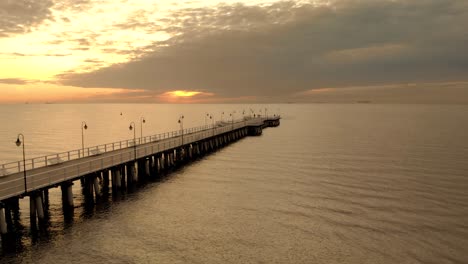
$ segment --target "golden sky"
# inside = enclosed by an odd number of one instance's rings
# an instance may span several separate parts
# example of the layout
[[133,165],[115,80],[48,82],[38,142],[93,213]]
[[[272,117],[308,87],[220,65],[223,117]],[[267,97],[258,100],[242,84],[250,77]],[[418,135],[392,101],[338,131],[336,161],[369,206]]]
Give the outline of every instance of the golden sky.
[[[133,92],[125,89],[112,89],[95,87],[91,89],[62,85],[55,83],[59,75],[70,72],[77,73],[88,72],[111,65],[126,62],[133,59],[149,46],[156,42],[170,39],[174,34],[165,30],[170,26],[168,22],[173,14],[182,9],[216,6],[220,2],[211,0],[197,1],[161,1],[143,0],[121,1],[109,0],[84,0],[75,2],[57,1],[50,8],[50,17],[31,27],[23,33],[17,34],[9,34],[5,37],[0,37],[0,90],[0,103],[5,103],[70,101],[71,100],[82,101],[97,95],[126,94]],[[184,93],[176,92],[169,94],[164,93],[159,97],[171,101],[176,97],[187,97],[203,95],[203,91],[189,91]],[[243,1],[250,5],[270,3],[276,1],[253,1]],[[4,4],[3,8],[20,8],[11,1],[11,5]],[[222,1],[229,4],[243,2],[236,0]]]
[[[404,101],[408,98],[417,98],[419,94],[408,88],[408,83],[428,87],[421,98],[428,102],[449,101],[460,102],[460,97],[468,98],[466,23],[468,25],[468,6],[464,1],[368,0],[227,0],[223,1],[203,0],[193,1],[111,0],[2,0],[0,6],[0,103],[89,102],[167,102],[171,103],[270,102],[360,101],[378,94],[385,102]],[[364,89],[345,89],[350,87],[367,87]],[[391,90],[382,94],[373,90]],[[452,96],[440,96],[456,90]]]

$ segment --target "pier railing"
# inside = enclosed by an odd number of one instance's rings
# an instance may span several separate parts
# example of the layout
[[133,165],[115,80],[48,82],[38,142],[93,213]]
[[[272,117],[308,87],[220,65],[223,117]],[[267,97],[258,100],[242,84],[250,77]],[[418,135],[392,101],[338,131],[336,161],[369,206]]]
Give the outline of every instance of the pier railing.
[[152,143],[167,139],[180,137],[181,135],[188,136],[191,134],[203,131],[209,131],[232,126],[232,128],[237,127],[240,123],[244,123],[252,118],[248,117],[244,117],[244,119],[228,121],[220,121],[214,124],[194,127],[182,130],[178,130],[132,139],[120,141],[79,149],[43,156],[31,158],[25,160],[25,166],[23,166],[23,160],[2,164],[0,166],[0,177],[22,172],[24,167],[28,170],[59,164],[63,162],[74,160],[87,157],[96,156],[108,152],[138,146],[143,144]]

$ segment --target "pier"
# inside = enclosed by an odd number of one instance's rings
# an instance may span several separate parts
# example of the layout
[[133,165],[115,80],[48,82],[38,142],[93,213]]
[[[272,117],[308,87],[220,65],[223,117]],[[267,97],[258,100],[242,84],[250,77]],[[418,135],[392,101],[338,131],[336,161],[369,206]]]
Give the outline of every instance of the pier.
[[113,196],[130,190],[136,186],[152,179],[157,179],[166,173],[185,164],[247,136],[260,136],[264,128],[279,126],[280,122],[280,116],[266,117],[246,118],[242,120],[223,122],[206,126],[191,128],[123,141],[86,148],[0,165],[0,232],[3,242],[6,235],[14,232],[14,226],[13,219],[18,218],[20,207],[19,199],[29,198],[31,229],[36,229],[45,219],[49,205],[49,189],[60,187],[62,194],[62,204],[65,216],[70,214],[74,207],[72,184],[79,180],[87,203],[94,204],[102,195],[111,191]]

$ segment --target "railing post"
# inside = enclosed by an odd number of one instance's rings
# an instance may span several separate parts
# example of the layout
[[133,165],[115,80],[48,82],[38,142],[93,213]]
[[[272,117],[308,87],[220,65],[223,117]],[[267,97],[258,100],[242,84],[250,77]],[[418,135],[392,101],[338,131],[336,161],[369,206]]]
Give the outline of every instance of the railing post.
[[18,161],[18,172],[21,172],[21,161]]
[[66,153],[68,154],[68,162],[70,159],[70,152]]
[[31,160],[32,164],[32,169],[34,169],[34,159]]
[[47,161],[47,156],[45,156],[45,165],[46,167],[48,162]]

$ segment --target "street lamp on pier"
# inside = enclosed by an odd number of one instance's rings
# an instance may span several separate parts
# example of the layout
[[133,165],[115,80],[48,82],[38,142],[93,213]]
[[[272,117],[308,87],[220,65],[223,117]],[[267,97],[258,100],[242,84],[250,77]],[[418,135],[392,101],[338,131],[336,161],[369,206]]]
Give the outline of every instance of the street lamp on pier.
[[183,144],[183,136],[184,132],[183,127],[183,121],[184,117],[182,114],[179,118],[178,123],[180,124],[181,130],[181,136],[182,146]]
[[134,134],[134,139],[133,143],[134,149],[134,160],[136,160],[136,135],[135,131],[136,132],[135,124],[133,121],[130,123],[129,130],[133,130]]
[[146,122],[144,117],[140,117],[141,132],[140,138],[140,142],[141,144],[141,140],[143,139],[143,124]]
[[[15,142],[18,147],[22,144],[23,156],[23,171],[24,181],[25,193],[27,193],[27,188],[26,171],[25,154],[25,150],[24,135],[20,133],[19,133],[17,137],[17,138],[16,142]],[[20,135],[21,137],[22,140],[20,140]]]
[[206,113],[205,118],[205,129],[207,125],[207,118],[211,117],[210,116],[209,113]]
[[231,112],[233,113],[230,113],[231,120],[231,124],[232,130],[234,129],[233,125],[234,113],[236,112]]
[[85,121],[82,121],[81,125],[82,139],[82,156],[84,156],[84,130],[87,130],[88,127]]
[[215,121],[212,115],[209,116],[209,117],[212,121],[213,135],[214,137],[215,133]]

